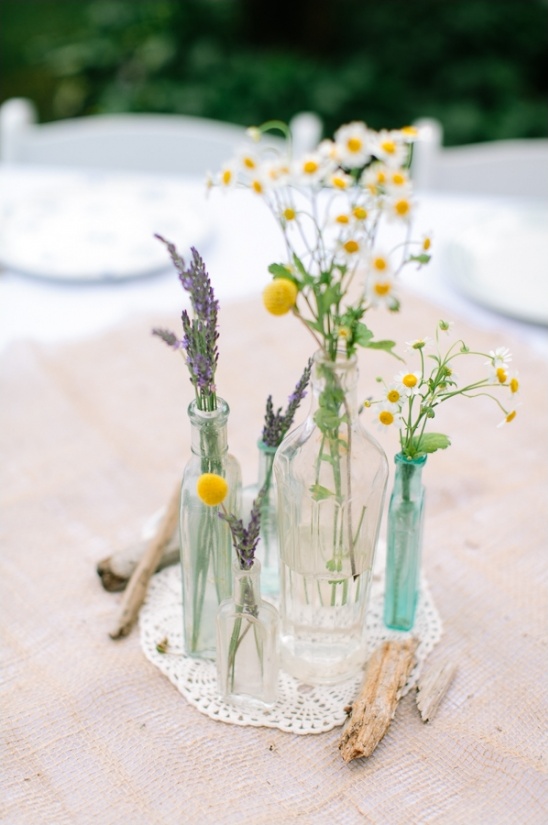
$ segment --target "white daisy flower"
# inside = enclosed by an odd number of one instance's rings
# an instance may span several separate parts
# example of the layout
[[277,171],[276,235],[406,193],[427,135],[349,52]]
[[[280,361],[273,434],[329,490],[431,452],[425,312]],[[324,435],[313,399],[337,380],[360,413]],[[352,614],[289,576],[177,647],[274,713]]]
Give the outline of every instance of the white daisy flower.
[[313,152],[306,154],[293,163],[292,170],[298,182],[306,184],[320,183],[328,170],[328,165],[325,158],[318,152]]
[[405,396],[410,397],[419,394],[422,377],[420,372],[413,372],[403,371],[395,376],[395,385]]
[[414,204],[408,192],[404,191],[396,194],[392,193],[385,203],[385,208],[388,219],[397,220],[408,222],[412,218]]
[[496,370],[499,366],[503,367],[512,360],[512,356],[510,350],[506,347],[500,347],[496,349],[489,351],[489,356],[490,360],[484,363],[487,365],[493,366]]
[[233,163],[223,165],[219,173],[218,181],[222,188],[229,189],[235,186],[237,182],[237,171]]
[[393,426],[400,427],[403,425],[402,415],[396,410],[391,409],[389,405],[382,405],[379,411],[378,411],[376,423],[379,430],[385,430],[389,427]]
[[514,409],[507,413],[504,419],[496,426],[499,428],[504,426],[512,422],[516,418],[517,412],[517,408],[522,404],[517,404]]
[[369,278],[366,289],[367,298],[373,306],[385,305],[387,308],[392,309],[398,307],[398,301],[395,295],[395,282],[388,273],[385,277]]
[[426,336],[425,337],[406,342],[405,352],[410,353],[417,350],[424,349],[431,349],[434,344],[433,338]]
[[369,147],[370,139],[369,131],[365,123],[355,121],[340,127],[334,135],[334,139],[337,155],[342,165],[349,169],[361,167],[370,160],[371,154]]
[[401,133],[396,130],[382,130],[377,133],[372,133],[370,146],[371,154],[391,167],[401,167],[407,159],[408,148],[402,137]]

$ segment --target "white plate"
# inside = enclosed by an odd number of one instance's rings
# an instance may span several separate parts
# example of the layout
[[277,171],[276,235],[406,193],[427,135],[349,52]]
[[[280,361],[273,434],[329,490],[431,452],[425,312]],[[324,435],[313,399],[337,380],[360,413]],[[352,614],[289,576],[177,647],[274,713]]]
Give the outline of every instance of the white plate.
[[548,266],[548,207],[543,201],[536,204],[505,207],[475,216],[474,224],[459,232],[454,241],[448,242],[445,248],[445,271],[453,287],[481,305],[515,318],[539,324],[548,324],[548,290],[546,285]]
[[204,205],[203,189],[152,177],[133,177],[96,173],[92,175],[61,175],[56,179],[40,179],[31,189],[21,192],[2,193],[0,200],[0,261],[5,268],[41,278],[86,281],[110,279],[117,280],[149,275],[171,266],[166,247],[153,236],[156,232],[175,243],[182,255],[193,245],[200,251],[210,229]]

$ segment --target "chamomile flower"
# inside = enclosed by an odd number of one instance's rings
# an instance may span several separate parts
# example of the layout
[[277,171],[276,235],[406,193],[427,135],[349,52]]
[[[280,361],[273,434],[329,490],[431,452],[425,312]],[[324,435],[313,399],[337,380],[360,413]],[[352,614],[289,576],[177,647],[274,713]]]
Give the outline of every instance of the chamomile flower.
[[499,367],[503,367],[513,359],[510,350],[506,347],[499,347],[494,350],[489,351],[488,355],[490,360],[484,363],[497,369]]
[[293,172],[298,182],[302,184],[308,185],[321,182],[326,172],[326,163],[324,158],[317,152],[306,154],[294,163],[293,168]]
[[519,381],[519,373],[516,371],[510,371],[508,375],[508,385],[512,394],[515,395],[520,392],[519,391],[520,386]]
[[352,216],[354,220],[360,223],[367,220],[368,216],[368,210],[363,206],[357,203],[352,209]]
[[348,169],[359,168],[363,166],[371,157],[371,153],[369,148],[370,138],[369,131],[365,123],[356,121],[342,126],[335,132],[334,139],[337,156],[343,166]]
[[239,156],[239,164],[242,169],[247,173],[252,174],[259,167],[260,163],[255,153],[247,150],[243,150]]
[[388,273],[385,277],[369,278],[367,283],[366,292],[367,297],[373,306],[385,305],[389,310],[394,310],[398,308],[399,304],[398,300],[395,294],[395,283]]
[[403,371],[395,376],[395,385],[405,396],[410,397],[419,394],[422,377],[420,372],[411,372]]
[[353,182],[351,176],[340,170],[335,170],[335,171],[327,175],[325,182],[328,186],[340,191],[347,190]]
[[426,349],[431,349],[434,344],[433,338],[426,336],[425,337],[406,342],[405,352],[410,353],[417,350]]
[[409,193],[404,191],[400,193],[394,194],[392,193],[391,197],[386,200],[385,208],[386,208],[387,217],[393,220],[399,220],[409,222],[412,216],[413,210],[413,203]]
[[402,418],[399,412],[388,405],[382,405],[377,414],[377,428],[380,430],[384,430],[392,426],[400,427],[402,424]]
[[516,407],[507,413],[504,418],[497,426],[499,428],[511,423],[515,419],[517,415],[517,407],[521,405],[517,404]]
[[370,195],[375,196],[384,191],[388,177],[388,170],[386,164],[379,162],[375,162],[366,168],[362,174],[360,181],[361,185],[368,191]]
[[391,167],[401,167],[406,161],[408,152],[408,148],[402,137],[401,132],[394,130],[382,130],[377,133],[373,133],[370,146],[372,154],[387,165]]
[[390,386],[386,387],[382,398],[385,408],[389,409],[393,412],[400,410],[402,405],[406,398],[398,384],[392,383]]
[[236,185],[237,181],[237,175],[236,170],[233,164],[225,164],[221,169],[219,173],[219,182],[221,186],[226,189],[232,188]]
[[395,193],[410,190],[410,181],[409,174],[404,170],[400,168],[391,169],[387,168],[385,185],[387,190],[395,194]]
[[348,259],[356,259],[362,251],[362,243],[355,237],[348,237],[340,242],[340,251],[343,256]]
[[454,321],[447,321],[443,319],[439,321],[438,326],[439,330],[447,334],[450,334],[454,325]]

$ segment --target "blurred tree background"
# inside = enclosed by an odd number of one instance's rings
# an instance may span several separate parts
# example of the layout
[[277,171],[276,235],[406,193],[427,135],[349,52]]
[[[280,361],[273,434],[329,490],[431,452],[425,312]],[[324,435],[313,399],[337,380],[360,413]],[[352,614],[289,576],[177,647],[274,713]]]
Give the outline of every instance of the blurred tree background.
[[423,116],[437,117],[443,124],[446,145],[496,139],[543,137],[547,134],[548,69],[546,48],[547,0],[315,0],[279,0],[267,4],[256,0],[0,0],[0,101],[13,96],[28,96],[36,103],[41,121],[105,112],[157,112],[189,114],[249,125],[275,117],[287,120],[299,110],[315,110],[323,119],[327,136],[342,123],[359,118],[374,128],[401,126]]

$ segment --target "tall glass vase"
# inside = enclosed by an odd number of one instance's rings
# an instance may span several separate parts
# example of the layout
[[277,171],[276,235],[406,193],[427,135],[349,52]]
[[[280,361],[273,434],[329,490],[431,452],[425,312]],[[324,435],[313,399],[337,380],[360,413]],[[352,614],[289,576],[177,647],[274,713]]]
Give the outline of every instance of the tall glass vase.
[[276,448],[259,441],[258,446],[259,455],[258,468],[258,483],[246,486],[243,491],[243,511],[246,519],[248,518],[254,501],[260,490],[264,488],[264,495],[261,506],[260,540],[257,546],[256,557],[261,562],[261,582],[262,592],[266,595],[276,599],[279,595],[279,552],[277,510],[277,488],[276,481],[273,471],[273,465]]
[[194,400],[189,406],[188,411],[191,428],[191,456],[185,468],[182,480],[180,514],[180,540],[183,592],[183,625],[185,652],[193,658],[215,659],[216,648],[216,615],[220,602],[230,596],[232,584],[232,542],[229,527],[218,515],[219,508],[206,506],[197,495],[196,487],[198,479],[202,473],[215,473],[227,479],[228,494],[224,504],[228,511],[238,514],[241,506],[241,472],[237,460],[228,453],[227,430],[229,408],[225,401],[218,398],[217,409],[211,412],[199,410]]
[[341,358],[333,362],[316,353],[312,376],[312,407],[307,419],[285,437],[275,456],[274,469],[277,481],[281,571],[281,665],[287,672],[305,682],[333,684],[356,675],[366,660],[365,619],[388,472],[387,458],[381,447],[363,428],[357,412],[356,393],[358,373],[356,359]]
[[411,630],[414,625],[420,587],[420,576],[425,494],[422,478],[422,471],[427,459],[426,455],[413,459],[407,459],[401,452],[395,456],[395,471],[394,484],[388,509],[386,569],[385,582],[384,623],[388,628],[405,631]]
[[267,708],[276,702],[278,690],[278,636],[279,616],[275,607],[261,598],[260,583],[261,563],[256,559],[250,569],[241,569],[237,561],[233,563],[234,584],[232,598],[221,603],[217,616],[217,670],[219,690],[224,700],[242,709]]

